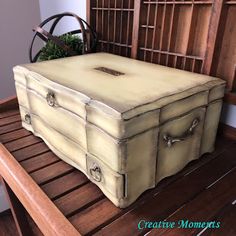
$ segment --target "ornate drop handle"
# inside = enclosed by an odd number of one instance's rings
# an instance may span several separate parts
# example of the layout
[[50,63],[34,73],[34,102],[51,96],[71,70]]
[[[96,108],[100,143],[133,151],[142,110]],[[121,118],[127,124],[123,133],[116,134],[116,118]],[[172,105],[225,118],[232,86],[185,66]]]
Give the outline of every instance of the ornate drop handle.
[[26,123],[30,125],[31,123],[31,119],[30,114],[25,114],[25,117],[24,118]]
[[93,166],[89,169],[90,174],[95,181],[100,182],[101,182],[102,175],[100,167],[96,164],[94,162]]
[[49,106],[53,106],[51,107],[55,106],[56,102],[55,95],[53,92],[48,92],[46,96],[46,100]]
[[165,134],[163,135],[163,139],[166,143],[169,148],[175,143],[178,142],[186,140],[188,137],[193,135],[195,129],[199,123],[199,118],[195,118],[197,119],[194,119],[190,127],[187,131],[185,131],[183,135],[179,137],[172,137],[167,134]]

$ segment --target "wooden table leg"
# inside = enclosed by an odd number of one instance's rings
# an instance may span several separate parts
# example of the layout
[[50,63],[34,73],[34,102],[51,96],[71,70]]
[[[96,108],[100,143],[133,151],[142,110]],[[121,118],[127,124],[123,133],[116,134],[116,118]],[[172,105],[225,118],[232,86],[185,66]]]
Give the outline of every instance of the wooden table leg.
[[25,209],[16,196],[1,176],[0,178],[2,183],[8,200],[13,217],[17,228],[18,234],[21,236],[28,236],[33,235],[33,233],[27,219],[26,215],[26,211]]

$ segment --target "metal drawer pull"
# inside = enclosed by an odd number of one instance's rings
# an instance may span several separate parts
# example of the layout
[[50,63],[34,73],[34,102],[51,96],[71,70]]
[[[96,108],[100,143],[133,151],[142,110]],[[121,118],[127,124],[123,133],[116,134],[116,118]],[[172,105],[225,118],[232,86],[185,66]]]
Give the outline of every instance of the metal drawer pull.
[[175,143],[178,142],[183,141],[188,138],[188,137],[193,135],[195,129],[199,123],[199,119],[197,118],[193,120],[192,124],[189,129],[185,132],[184,133],[182,136],[178,137],[172,137],[167,134],[165,134],[163,135],[163,139],[166,143],[169,148]]
[[24,118],[26,123],[29,124],[31,124],[31,118],[29,114],[26,114]]
[[100,167],[96,164],[94,163],[92,167],[89,169],[90,173],[90,174],[95,181],[100,182],[101,182],[101,175],[102,175]]
[[48,95],[47,93],[46,98],[48,105],[53,107],[53,105],[54,107],[56,103],[55,94],[52,92],[48,92]]

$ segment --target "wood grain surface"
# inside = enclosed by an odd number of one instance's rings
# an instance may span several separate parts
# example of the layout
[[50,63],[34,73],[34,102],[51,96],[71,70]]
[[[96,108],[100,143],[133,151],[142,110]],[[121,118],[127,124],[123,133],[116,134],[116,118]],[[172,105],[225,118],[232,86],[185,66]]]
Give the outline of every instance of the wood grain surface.
[[[190,220],[212,220],[216,218],[221,220],[223,227],[215,231],[208,229],[201,234],[208,235],[212,234],[221,235],[220,233],[235,232],[235,228],[230,225],[235,214],[233,202],[235,195],[234,183],[236,179],[236,160],[234,156],[236,149],[236,144],[233,140],[221,137],[217,139],[216,149],[212,154],[208,154],[188,164],[182,171],[175,175],[167,178],[160,182],[157,187],[142,194],[137,201],[126,209],[119,209],[112,204],[93,183],[88,180],[84,174],[57,158],[39,138],[35,137],[27,131],[16,125],[20,121],[14,120],[19,114],[17,109],[0,113],[0,120],[1,128],[5,130],[0,136],[0,141],[6,146],[1,145],[0,162],[0,173],[21,201],[42,232],[46,235],[62,235],[66,234],[71,235],[79,233],[83,235],[142,235],[146,234],[155,235],[173,235],[198,234],[200,230],[187,230],[183,231],[179,229],[171,230],[154,230],[148,229],[138,230],[137,224],[141,219],[157,221],[162,220],[178,220],[184,217]],[[12,123],[5,122],[7,116]]]

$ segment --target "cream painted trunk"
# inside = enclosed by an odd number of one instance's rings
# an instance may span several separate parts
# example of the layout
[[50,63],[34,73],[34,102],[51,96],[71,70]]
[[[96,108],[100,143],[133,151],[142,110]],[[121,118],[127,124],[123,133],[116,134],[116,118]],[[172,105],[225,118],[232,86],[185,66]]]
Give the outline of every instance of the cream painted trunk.
[[22,65],[14,67],[14,74],[16,90],[19,103],[23,127],[31,131],[37,136],[41,137],[55,154],[84,173],[91,181],[95,183],[116,206],[123,208],[131,204],[146,190],[154,187],[163,178],[174,174],[179,171],[190,161],[198,158],[204,153],[213,152],[217,128],[224,94],[225,82],[216,78],[143,62],[106,53],[91,54],[31,64]]

